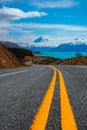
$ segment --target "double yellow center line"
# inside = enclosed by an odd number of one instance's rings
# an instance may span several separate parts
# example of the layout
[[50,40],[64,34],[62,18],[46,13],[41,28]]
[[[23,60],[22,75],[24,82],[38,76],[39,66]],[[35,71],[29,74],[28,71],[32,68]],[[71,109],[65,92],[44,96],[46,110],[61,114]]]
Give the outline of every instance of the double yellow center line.
[[57,71],[59,75],[60,89],[60,96],[61,112],[61,124],[62,130],[77,130],[77,127],[74,116],[71,105],[70,104],[70,103],[67,92],[63,76],[60,70],[56,69],[56,68],[51,66],[51,68],[52,68],[54,72],[51,82],[45,95],[40,107],[39,108],[39,109],[30,128],[28,129],[31,130],[45,130],[46,125],[50,109],[52,101],[54,91],[56,82],[56,78],[57,76],[56,71]]
[[74,116],[70,102],[66,88],[63,76],[60,70],[57,70],[57,71],[59,75],[60,89],[60,97],[61,111],[61,124],[62,130],[77,130],[77,127]]
[[51,104],[54,91],[54,89],[56,81],[56,71],[54,67],[50,67],[54,70],[54,74],[48,89],[44,98],[39,109],[38,113],[37,113],[33,123],[30,128],[32,130],[45,130],[45,127],[47,122],[48,116],[50,109]]

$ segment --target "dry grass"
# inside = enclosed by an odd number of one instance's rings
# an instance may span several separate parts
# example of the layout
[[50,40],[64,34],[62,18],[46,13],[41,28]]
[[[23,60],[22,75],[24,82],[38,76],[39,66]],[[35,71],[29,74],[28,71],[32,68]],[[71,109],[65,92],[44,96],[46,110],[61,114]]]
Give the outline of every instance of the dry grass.
[[16,67],[23,66],[21,62],[17,60],[15,56],[3,45],[0,44],[0,69],[5,68],[12,68]]

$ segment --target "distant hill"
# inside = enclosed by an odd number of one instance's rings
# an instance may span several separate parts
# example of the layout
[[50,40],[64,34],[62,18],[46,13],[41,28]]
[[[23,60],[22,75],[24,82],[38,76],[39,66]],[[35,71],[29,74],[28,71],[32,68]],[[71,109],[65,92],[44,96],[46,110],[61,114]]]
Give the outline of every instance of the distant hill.
[[52,49],[51,51],[65,52],[87,52],[87,44],[83,43],[79,44],[67,43],[63,44],[62,44],[57,47]]
[[4,45],[0,44],[0,69],[3,68],[11,68],[23,66],[23,64],[13,55],[14,54],[10,52]]
[[47,39],[42,36],[40,37],[39,37],[33,41],[35,42],[33,43],[36,43],[45,42],[49,40]]
[[6,41],[7,42],[1,41],[0,42],[0,43],[6,46],[6,47],[13,48],[22,48],[17,44],[12,42]]

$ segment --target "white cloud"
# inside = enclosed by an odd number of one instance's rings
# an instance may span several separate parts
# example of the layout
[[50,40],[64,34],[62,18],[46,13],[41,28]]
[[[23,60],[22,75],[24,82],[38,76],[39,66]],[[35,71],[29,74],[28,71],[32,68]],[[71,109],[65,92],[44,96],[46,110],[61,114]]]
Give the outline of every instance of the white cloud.
[[[40,46],[56,46],[62,43],[68,42],[72,42],[74,38],[80,38],[85,39],[85,42],[87,42],[87,27],[85,26],[86,27],[79,26],[59,24],[47,24],[31,23],[18,23],[6,22],[2,21],[4,22],[0,22],[0,40],[9,41],[20,43],[20,45],[25,46],[33,45]],[[44,35],[45,37],[49,39],[49,41],[48,42],[38,43],[36,44],[32,42],[36,39],[36,38],[40,36],[40,35]],[[37,31],[38,30],[40,31]]]
[[0,28],[0,37],[4,36],[2,35],[7,35],[8,34],[8,30],[1,30]]
[[0,29],[7,29],[12,27],[13,26],[12,23],[3,21],[1,21],[0,24]]
[[41,8],[69,8],[75,6],[79,4],[80,3],[74,0],[43,0],[43,3],[42,0],[32,0],[34,1],[29,4],[34,5]]
[[77,26],[73,25],[59,24],[48,24],[34,23],[27,23],[29,24],[23,23],[19,23],[21,24],[16,24],[16,26],[21,27],[29,28],[32,29],[30,28],[35,29],[56,29],[63,30],[76,31],[87,31],[87,26]]
[[20,19],[29,18],[40,17],[45,16],[48,14],[44,12],[34,11],[25,12],[19,9],[15,8],[12,8],[4,7],[0,9],[0,20],[16,20]]

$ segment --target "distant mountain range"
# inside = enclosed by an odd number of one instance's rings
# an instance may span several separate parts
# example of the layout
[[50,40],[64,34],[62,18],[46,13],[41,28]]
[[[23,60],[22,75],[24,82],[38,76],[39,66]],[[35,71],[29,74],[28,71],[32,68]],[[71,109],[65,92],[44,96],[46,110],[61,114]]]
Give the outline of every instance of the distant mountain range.
[[76,44],[70,43],[66,43],[62,44],[56,47],[37,47],[35,46],[27,47],[25,48],[29,49],[33,51],[44,52],[52,52],[50,51],[55,52],[87,52],[87,44],[83,43]]
[[6,47],[13,48],[22,48],[17,44],[12,42],[6,41],[7,42],[1,41],[0,40],[0,44],[2,44],[6,46]]
[[87,52],[87,44],[83,43],[76,44],[70,43],[64,43],[66,44],[62,44],[55,48],[51,49],[51,51],[65,52]]
[[[56,47],[52,47],[48,46],[49,47],[43,46],[38,46],[40,47],[37,46],[38,44],[30,46],[23,47],[29,50],[31,50],[37,52],[52,52],[50,51],[55,52],[87,52],[87,43],[85,43],[83,39],[79,40],[80,39],[75,39],[75,43],[72,42],[60,44],[60,45]],[[11,42],[7,41],[6,42],[0,41],[0,44],[2,44],[6,46],[6,47],[13,48],[23,48],[20,46],[16,43]],[[47,42],[45,41],[49,42],[50,42],[50,41],[42,36],[42,37],[37,38],[34,42],[36,43]]]
[[33,41],[35,42],[33,43],[36,43],[45,42],[49,40],[42,36],[40,37],[39,37]]

